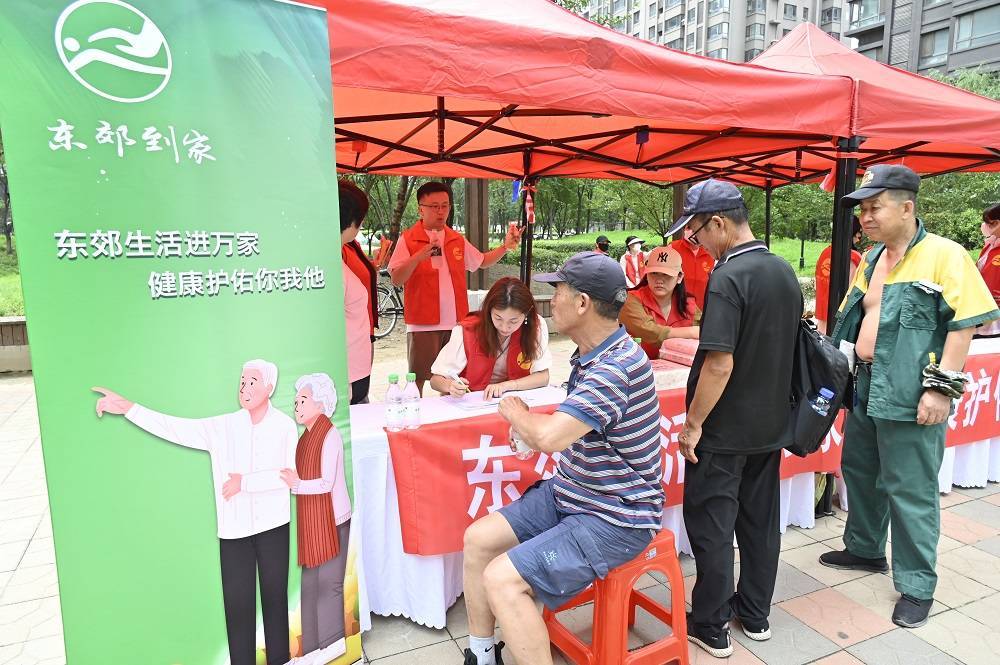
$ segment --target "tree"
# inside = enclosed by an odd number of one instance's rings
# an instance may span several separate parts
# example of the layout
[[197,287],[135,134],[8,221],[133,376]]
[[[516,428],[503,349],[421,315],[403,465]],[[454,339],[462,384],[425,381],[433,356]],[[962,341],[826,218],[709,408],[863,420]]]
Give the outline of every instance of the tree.
[[7,173],[2,138],[0,136],[0,228],[2,228],[6,241],[6,252],[9,254],[13,253],[12,237],[13,229]]
[[[551,0],[555,4],[564,8],[574,13],[582,16],[588,9],[590,2],[589,0]],[[619,17],[614,17],[598,11],[597,14],[592,16],[588,14],[587,19],[597,24],[609,27],[613,27],[620,23],[622,19]]]
[[[980,246],[983,240],[979,230],[982,219],[982,211],[1000,199],[1000,173],[955,173],[924,179],[921,185],[918,201],[919,207],[918,213],[925,222],[929,230],[954,240],[968,248]],[[930,77],[994,100],[1000,100],[1000,75],[978,69],[958,70],[948,76],[933,72]]]
[[[604,212],[611,228],[616,228],[620,225],[622,230],[641,227],[650,230],[656,237],[656,244],[659,244],[672,222],[672,211],[673,197],[672,188],[649,185],[629,180],[602,180],[595,183],[593,193],[589,195],[592,201],[591,207],[598,211]],[[587,227],[589,232],[589,216]]]
[[387,235],[394,243],[401,230],[403,217],[411,201],[413,193],[418,185],[417,178],[409,176],[352,175],[346,176],[362,189],[369,197],[370,208],[364,224],[368,231],[369,243],[368,252],[372,253],[372,244],[376,236]]

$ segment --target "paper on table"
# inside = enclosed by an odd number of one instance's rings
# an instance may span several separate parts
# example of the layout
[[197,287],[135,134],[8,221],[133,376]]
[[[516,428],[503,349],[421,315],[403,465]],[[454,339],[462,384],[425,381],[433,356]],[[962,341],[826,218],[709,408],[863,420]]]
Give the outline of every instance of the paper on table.
[[449,396],[444,398],[449,404],[464,410],[476,410],[495,409],[502,398],[506,397],[515,396],[519,397],[529,405],[540,403],[537,395],[534,390],[527,390],[525,391],[511,391],[504,393],[501,397],[484,400],[484,391],[477,391],[468,393],[458,398]]

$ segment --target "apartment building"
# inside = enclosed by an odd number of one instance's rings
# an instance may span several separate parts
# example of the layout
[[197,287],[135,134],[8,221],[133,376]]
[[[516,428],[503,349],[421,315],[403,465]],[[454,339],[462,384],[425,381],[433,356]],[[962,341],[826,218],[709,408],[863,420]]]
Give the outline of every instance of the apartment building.
[[949,72],[959,69],[979,66],[989,70],[1000,70],[1000,0],[852,0],[844,29],[847,36],[857,39],[857,50],[873,59],[915,72],[925,73],[933,69]]
[[848,5],[846,0],[592,0],[583,13],[584,17],[610,16],[615,19],[615,30],[671,48],[710,57],[739,62],[749,61],[793,29],[799,22],[812,22],[831,35],[849,44],[844,32],[847,27]]

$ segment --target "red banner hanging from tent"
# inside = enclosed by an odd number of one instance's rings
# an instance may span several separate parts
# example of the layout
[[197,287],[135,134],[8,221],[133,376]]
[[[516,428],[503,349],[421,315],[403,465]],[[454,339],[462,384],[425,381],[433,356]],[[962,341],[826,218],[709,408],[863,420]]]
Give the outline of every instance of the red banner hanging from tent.
[[[527,460],[517,460],[509,446],[509,424],[498,415],[494,414],[425,425],[416,430],[387,433],[397,487],[404,552],[430,556],[460,551],[466,526],[521,496],[534,482],[552,477],[559,455],[538,454]],[[967,391],[949,422],[947,446],[955,446],[1000,436],[1000,355],[971,356],[966,367],[970,380]],[[684,461],[678,446],[678,436],[686,419],[683,388],[659,393],[661,413],[660,430],[662,477],[667,507],[683,503]],[[780,473],[783,479],[807,472],[838,472],[843,442],[844,417],[842,413],[817,452],[802,459],[785,452]],[[555,405],[533,409],[539,412],[553,412]]]

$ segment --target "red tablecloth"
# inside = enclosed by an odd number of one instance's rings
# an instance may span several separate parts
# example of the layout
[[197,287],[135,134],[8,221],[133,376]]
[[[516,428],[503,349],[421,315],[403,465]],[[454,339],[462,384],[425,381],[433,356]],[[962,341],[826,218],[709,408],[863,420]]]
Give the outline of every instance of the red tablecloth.
[[[553,475],[557,457],[539,453],[528,460],[518,460],[509,450],[509,425],[497,413],[426,425],[416,430],[387,433],[396,481],[404,551],[411,554],[432,555],[461,551],[464,530],[472,521],[518,498],[534,482]],[[954,446],[1000,436],[1000,355],[971,356],[966,366],[970,378],[969,389],[949,421],[947,445]],[[684,389],[660,392],[662,476],[667,506],[679,505],[683,501],[684,463],[676,441],[685,420]],[[785,453],[781,470],[782,479],[806,472],[833,472],[839,470],[844,418],[840,416],[818,452],[802,459]],[[550,413],[556,407],[552,405],[534,410]]]

